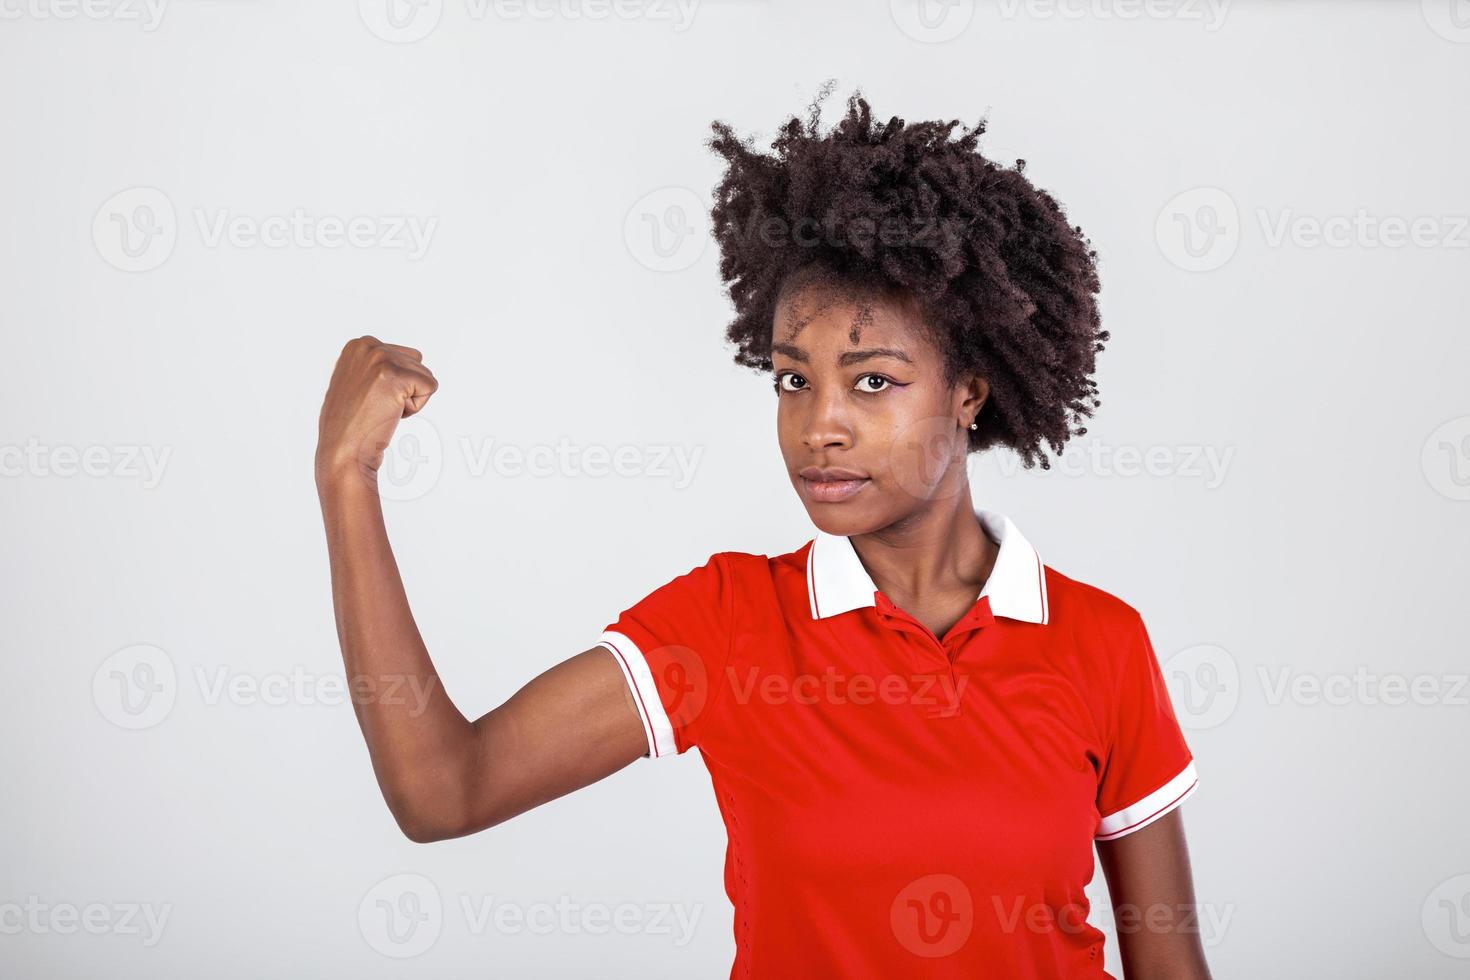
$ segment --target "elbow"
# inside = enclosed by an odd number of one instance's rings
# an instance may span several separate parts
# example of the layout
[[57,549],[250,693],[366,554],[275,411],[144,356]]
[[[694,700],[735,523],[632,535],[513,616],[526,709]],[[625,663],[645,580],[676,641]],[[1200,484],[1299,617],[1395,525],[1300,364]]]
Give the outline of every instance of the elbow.
[[395,819],[400,830],[407,839],[415,843],[424,844],[450,839],[461,835],[453,832],[445,826],[408,818],[395,813]]
[[407,839],[415,843],[424,844],[457,838],[474,832],[470,822],[451,813],[401,807],[390,807],[398,828]]
[[468,807],[453,794],[420,786],[415,788],[403,788],[384,792],[389,809],[399,829],[406,838],[415,843],[425,844],[461,837],[474,832],[477,827]]

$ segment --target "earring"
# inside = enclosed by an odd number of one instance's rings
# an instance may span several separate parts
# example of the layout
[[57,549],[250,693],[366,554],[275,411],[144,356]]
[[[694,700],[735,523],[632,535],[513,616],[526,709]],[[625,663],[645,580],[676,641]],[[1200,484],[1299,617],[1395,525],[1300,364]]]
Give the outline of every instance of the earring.
[[978,423],[973,421],[969,425],[969,430],[978,430]]

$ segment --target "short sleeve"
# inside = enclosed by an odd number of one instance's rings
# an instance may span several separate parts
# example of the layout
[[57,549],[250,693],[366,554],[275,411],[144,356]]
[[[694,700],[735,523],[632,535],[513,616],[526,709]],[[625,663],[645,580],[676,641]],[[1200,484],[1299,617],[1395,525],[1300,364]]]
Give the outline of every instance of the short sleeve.
[[651,759],[683,753],[699,742],[701,726],[728,659],[733,621],[734,585],[726,555],[716,554],[705,563],[657,588],[605,627],[598,641],[612,652],[626,678],[645,729]]
[[1114,840],[1149,825],[1183,803],[1198,788],[1194,759],[1175,714],[1160,665],[1141,617],[1131,609],[1113,649],[1114,682],[1106,760],[1099,778],[1097,808],[1100,818],[1095,840]]

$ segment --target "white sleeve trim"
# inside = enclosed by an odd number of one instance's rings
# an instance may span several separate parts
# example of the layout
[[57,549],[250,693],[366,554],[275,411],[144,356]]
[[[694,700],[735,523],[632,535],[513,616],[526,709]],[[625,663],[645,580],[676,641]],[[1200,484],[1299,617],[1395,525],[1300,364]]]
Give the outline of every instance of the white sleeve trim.
[[1164,785],[1137,802],[1103,817],[1095,834],[1095,840],[1113,840],[1149,825],[1180,805],[1194,793],[1198,786],[1198,780],[1193,759],[1181,771]]
[[648,757],[655,758],[678,754],[672,727],[663,706],[651,671],[643,654],[632,640],[622,633],[609,630],[601,634],[598,645],[603,645],[612,651],[632,691],[649,746]]

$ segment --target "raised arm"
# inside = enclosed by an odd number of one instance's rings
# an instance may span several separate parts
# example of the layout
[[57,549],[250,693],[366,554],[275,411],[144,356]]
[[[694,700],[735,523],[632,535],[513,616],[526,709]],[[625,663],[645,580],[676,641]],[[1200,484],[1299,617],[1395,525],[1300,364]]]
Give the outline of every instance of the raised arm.
[[316,478],[327,538],[337,630],[356,713],[383,796],[404,834],[418,842],[461,836],[481,830],[609,775],[648,753],[643,726],[619,667],[606,647],[590,648],[535,677],[506,702],[474,721],[467,720],[446,694],[415,623],[386,532],[377,487],[377,470],[398,421],[421,410],[438,387],[417,350],[362,336],[343,347],[320,415]]

